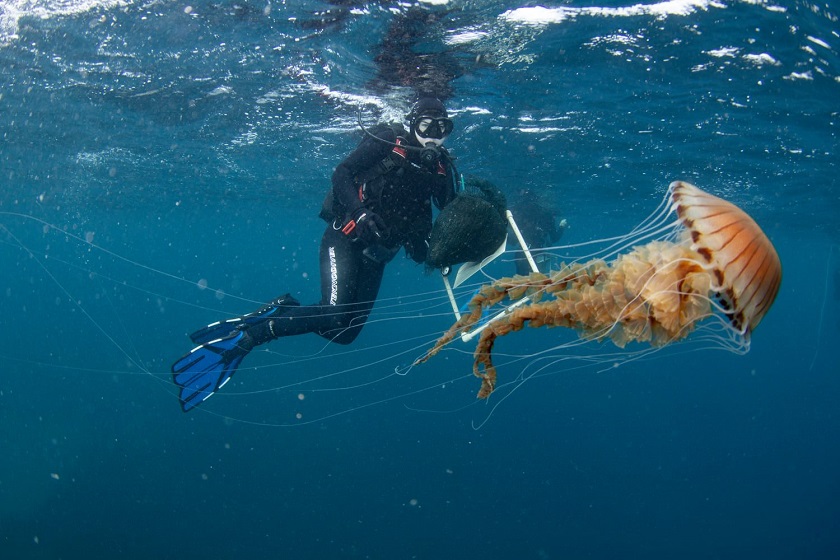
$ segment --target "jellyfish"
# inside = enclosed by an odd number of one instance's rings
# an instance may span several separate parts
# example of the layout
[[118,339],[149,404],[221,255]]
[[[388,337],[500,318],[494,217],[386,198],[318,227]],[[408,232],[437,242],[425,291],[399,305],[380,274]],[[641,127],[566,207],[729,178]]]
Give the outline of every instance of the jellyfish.
[[[670,184],[660,215],[632,232],[634,241],[653,239],[644,244],[632,246],[609,263],[601,257],[582,263],[561,264],[558,270],[500,279],[482,287],[470,300],[467,311],[416,364],[423,363],[460,335],[466,339],[478,333],[479,339],[474,352],[473,373],[482,380],[478,398],[486,399],[496,387],[497,372],[492,359],[493,346],[498,337],[529,327],[566,327],[576,330],[583,339],[600,341],[609,340],[622,349],[630,342],[648,343],[656,348],[681,340],[690,335],[701,321],[718,318],[741,345],[748,348],[750,337],[773,303],[781,283],[781,264],[775,248],[753,219],[738,207],[685,182],[677,181]],[[485,312],[496,304],[505,304],[503,311],[482,323]]]

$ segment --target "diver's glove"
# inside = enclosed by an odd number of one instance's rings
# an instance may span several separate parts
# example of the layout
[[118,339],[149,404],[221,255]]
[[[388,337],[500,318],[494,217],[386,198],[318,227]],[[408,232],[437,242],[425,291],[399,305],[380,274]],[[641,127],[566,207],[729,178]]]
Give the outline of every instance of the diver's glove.
[[406,254],[416,263],[421,264],[425,262],[428,255],[429,245],[427,239],[420,239],[410,240],[405,243]]
[[360,208],[353,213],[353,221],[355,225],[354,230],[357,238],[368,244],[376,243],[381,239],[385,237],[386,227],[384,220],[376,214],[364,208]]

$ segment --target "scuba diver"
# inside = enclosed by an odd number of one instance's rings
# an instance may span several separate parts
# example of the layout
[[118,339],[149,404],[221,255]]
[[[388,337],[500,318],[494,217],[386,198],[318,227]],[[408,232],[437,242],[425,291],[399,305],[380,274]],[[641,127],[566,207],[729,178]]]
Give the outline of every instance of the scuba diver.
[[198,346],[172,365],[173,379],[180,389],[179,400],[185,413],[211,396],[229,380],[246,355],[255,347],[280,337],[314,333],[338,344],[349,344],[357,337],[372,309],[379,290],[385,266],[401,248],[418,264],[426,261],[432,222],[432,201],[440,210],[454,199],[459,175],[443,143],[453,130],[453,123],[440,99],[425,97],[416,103],[407,117],[409,131],[400,124],[380,125],[368,131],[359,123],[365,135],[358,147],[337,166],[332,176],[332,185],[319,216],[328,222],[320,247],[321,302],[303,307],[289,294],[277,298],[256,311],[243,316],[214,323],[191,334],[190,338]]

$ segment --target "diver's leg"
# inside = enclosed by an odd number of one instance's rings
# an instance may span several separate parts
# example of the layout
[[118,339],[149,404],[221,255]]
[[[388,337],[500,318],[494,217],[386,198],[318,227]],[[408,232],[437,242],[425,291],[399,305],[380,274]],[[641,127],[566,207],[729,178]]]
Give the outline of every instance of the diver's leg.
[[199,345],[172,365],[173,380],[180,389],[179,398],[184,411],[190,410],[208,398],[229,381],[246,355],[256,346],[281,337],[313,332],[339,344],[350,344],[359,333],[372,307],[382,279],[384,265],[364,256],[361,244],[353,243],[347,236],[328,227],[321,242],[321,265],[322,303],[317,305],[301,306],[289,295],[278,298],[257,311],[236,319],[213,324],[193,334],[193,338]]
[[320,249],[321,299],[320,304],[301,306],[284,306],[281,312],[267,316],[258,324],[248,326],[248,333],[256,346],[282,336],[292,336],[312,332],[338,344],[348,344],[356,338],[372,308],[382,280],[384,265],[364,256],[362,246],[343,233],[328,226],[322,238]]
[[[318,305],[306,306],[296,313],[292,312],[301,305],[288,293],[267,303],[260,309],[242,316],[218,321],[190,334],[191,341],[201,345],[230,336],[240,331],[248,331],[242,345],[256,346],[279,337],[320,331],[329,328]],[[350,285],[354,285],[352,278],[356,272],[351,268],[342,266],[343,276],[347,276]],[[286,318],[286,321],[276,322],[277,318]],[[324,243],[322,242],[322,260],[324,257]],[[333,232],[333,228],[329,227],[327,233]],[[322,262],[322,274],[325,268]],[[338,232],[341,237],[345,236]]]
[[301,304],[288,293],[269,302],[258,310],[239,317],[218,321],[209,325],[190,334],[191,340],[198,345],[229,335],[232,331],[260,324],[273,317],[281,316],[292,307],[296,307]]
[[349,344],[358,336],[372,308],[382,280],[384,264],[364,256],[362,244],[355,242],[348,236],[328,226],[322,238],[320,249],[321,291],[322,295],[320,304],[302,306],[289,294],[277,298],[256,311],[240,317],[215,323],[190,335],[195,343],[204,344],[229,335],[236,331],[245,331],[246,335],[240,346],[258,346],[282,336],[291,336],[313,332],[336,343]]
[[329,228],[322,239],[321,250],[321,310],[326,321],[317,332],[320,336],[340,344],[350,344],[361,331],[373,306],[381,284],[385,264],[366,257],[362,243],[355,242],[341,232]]

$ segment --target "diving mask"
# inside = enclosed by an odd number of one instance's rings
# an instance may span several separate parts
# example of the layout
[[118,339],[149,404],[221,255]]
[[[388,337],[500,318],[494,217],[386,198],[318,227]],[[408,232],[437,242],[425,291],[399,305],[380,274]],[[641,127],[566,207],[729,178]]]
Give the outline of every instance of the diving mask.
[[416,135],[421,138],[441,140],[450,135],[454,127],[453,121],[448,118],[442,117],[420,116],[414,121],[413,126]]

